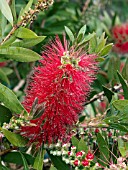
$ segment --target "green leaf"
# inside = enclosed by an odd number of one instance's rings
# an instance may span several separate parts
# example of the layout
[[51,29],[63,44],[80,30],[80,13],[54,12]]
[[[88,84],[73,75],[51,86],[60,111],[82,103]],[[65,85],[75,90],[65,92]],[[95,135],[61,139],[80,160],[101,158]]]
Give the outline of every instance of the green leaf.
[[87,42],[91,39],[92,39],[92,38],[95,34],[96,33],[91,33],[93,34],[90,34],[86,36],[85,37],[79,44],[80,45],[81,45]]
[[18,22],[21,21],[21,16],[24,16],[26,12],[27,13],[31,7],[32,6],[33,0],[29,0],[29,1],[25,8],[21,10],[18,18]]
[[4,47],[0,49],[0,54],[3,54],[1,55],[0,56],[0,57],[5,58],[12,59],[16,61],[23,62],[29,62],[36,61],[40,59],[40,55],[33,51],[25,48],[19,47]]
[[85,151],[86,154],[88,152],[88,148],[86,142],[81,138],[78,144],[78,150],[76,151]]
[[86,116],[82,116],[79,118],[79,122],[83,122],[84,121]]
[[[2,165],[2,170],[11,170],[6,167]],[[1,167],[0,166],[0,168],[1,168]]]
[[10,8],[11,8],[12,13],[14,21],[14,24],[16,24],[17,18],[16,13],[15,0],[12,0]]
[[29,170],[29,167],[27,162],[23,154],[20,152],[22,160],[23,160],[24,170]]
[[37,36],[36,38],[26,39],[21,40],[17,42],[15,42],[11,45],[13,46],[17,46],[21,47],[28,48],[32,47],[43,41],[45,38],[45,36]]
[[109,104],[111,102],[112,98],[112,96],[115,94],[113,92],[104,86],[102,86],[104,91],[105,96],[108,98]]
[[[121,69],[120,68],[120,59],[116,57],[112,57],[109,59],[108,70],[109,70],[108,73],[108,77],[110,81],[111,82],[112,82],[112,87],[114,84],[115,82],[116,84],[119,80],[118,76],[117,75],[117,70]],[[114,82],[113,84],[113,80]]]
[[110,51],[112,49],[113,43],[109,43],[111,44],[106,45],[101,51],[99,54],[99,56],[106,56]]
[[24,108],[18,100],[15,94],[8,88],[0,83],[0,100],[7,108],[13,112],[14,112],[18,114],[22,113],[24,111],[25,114],[27,114],[26,110]]
[[0,9],[2,13],[11,24],[13,27],[13,18],[10,7],[9,6],[6,0],[0,0]]
[[106,164],[104,162],[108,163],[109,159],[109,149],[107,143],[103,137],[99,132],[97,135],[97,140],[100,152],[100,159],[103,161],[99,161],[101,165],[106,166]]
[[126,142],[125,142],[120,138],[118,138],[118,147],[120,152],[123,158],[124,157],[127,155],[128,151],[126,147]]
[[69,28],[65,26],[65,30],[67,34],[68,35],[70,40],[73,42],[74,42],[74,38],[75,39],[73,34],[71,30]]
[[104,11],[104,19],[106,20],[104,20],[107,26],[110,27],[112,26],[112,20],[106,11]]
[[121,126],[121,122],[119,123],[120,122],[116,123],[109,123],[110,126],[108,127],[118,130],[125,132],[128,132],[128,128],[126,126],[122,125]]
[[86,31],[86,25],[84,25],[79,31],[77,37],[77,38],[79,41],[79,43],[82,39]]
[[[12,151],[14,152],[10,152],[2,156],[2,160],[5,162],[9,163],[13,163],[19,165],[23,165],[23,161],[21,155],[18,151]],[[30,155],[25,153],[22,153],[22,154],[25,158],[28,164],[29,165],[33,165],[34,159],[35,158]]]
[[1,42],[4,37],[5,27],[7,23],[7,21],[3,14],[1,12],[0,10],[0,40]]
[[127,99],[128,99],[128,86],[126,82],[120,73],[117,71],[117,74],[118,76],[123,89],[124,94],[124,98]]
[[103,57],[99,57],[94,60],[98,62],[103,62],[105,59]]
[[10,85],[9,79],[8,78],[1,68],[0,69],[0,79],[5,82],[9,85]]
[[58,170],[53,166],[52,167],[51,165],[50,170]]
[[95,52],[96,51],[97,43],[97,39],[96,34],[90,39],[89,44],[89,52],[90,54]]
[[128,100],[116,100],[112,103],[115,108],[120,111],[123,111],[124,107],[128,105]]
[[16,134],[7,130],[2,128],[1,130],[10,143],[14,145],[15,146],[19,147],[23,147],[27,145],[26,144],[29,142],[27,140],[20,135],[18,134]]
[[10,38],[1,45],[0,48],[3,48],[9,46],[16,40],[16,36],[13,34]]
[[106,43],[106,39],[102,39],[99,44],[98,44],[96,49],[96,53],[100,53],[101,51],[104,47]]
[[15,32],[15,36],[19,38],[23,38],[27,39],[32,38],[37,38],[37,34],[29,29],[27,28],[21,27]]
[[77,146],[75,147],[78,148],[79,140],[75,137],[73,136],[71,140],[73,146]]
[[3,67],[2,69],[1,67],[2,71],[6,74],[4,75],[11,75],[9,74],[13,73],[13,69],[11,69],[7,67]]
[[45,151],[41,148],[36,157],[34,163],[33,168],[37,170],[42,170],[43,168],[44,152]]
[[12,116],[11,111],[9,109],[2,105],[0,105],[0,126],[2,126],[4,122],[9,123],[10,120]]
[[122,76],[127,80],[128,80],[128,59],[127,59],[123,68],[122,72]]
[[128,115],[128,105],[126,105],[123,109],[123,113],[127,115]]
[[59,156],[55,156],[51,155],[49,151],[47,151],[49,156],[50,156],[51,160],[56,168],[58,169],[56,170],[69,170],[69,166],[64,162],[63,162],[61,157]]

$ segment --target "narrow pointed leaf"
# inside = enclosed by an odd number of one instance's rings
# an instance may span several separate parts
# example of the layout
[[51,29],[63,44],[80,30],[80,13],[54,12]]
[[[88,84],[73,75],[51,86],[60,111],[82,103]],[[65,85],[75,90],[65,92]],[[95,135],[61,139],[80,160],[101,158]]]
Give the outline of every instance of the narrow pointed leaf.
[[114,43],[109,43],[111,44],[106,45],[101,51],[99,54],[99,56],[104,56],[108,55],[108,54],[112,48],[113,44]]
[[34,46],[41,42],[45,39],[45,36],[37,36],[36,38],[24,39],[17,42],[15,42],[11,45],[13,46],[17,46],[27,48],[33,47]]
[[97,38],[95,34],[90,40],[89,43],[89,52],[90,54],[95,52],[96,51],[97,43]]
[[37,36],[37,34],[29,29],[28,28],[20,27],[15,33],[16,37],[21,38],[29,39],[30,38],[36,38]]
[[102,86],[105,94],[108,99],[109,103],[110,101],[111,103],[112,97],[114,94],[113,92],[104,86]]
[[3,48],[9,46],[16,40],[16,36],[13,34],[9,39],[2,44],[2,46],[0,46],[0,48]]
[[23,154],[20,152],[21,157],[23,161],[24,170],[29,170],[29,167],[27,162]]
[[120,73],[117,71],[117,74],[118,76],[123,89],[124,94],[124,98],[127,99],[128,99],[128,86],[126,82]]
[[10,83],[8,78],[1,68],[0,69],[0,79],[5,82],[9,85]]
[[41,149],[38,153],[35,159],[33,167],[34,168],[37,170],[42,170],[43,168],[44,152],[45,151]]
[[83,151],[81,150],[85,151],[86,154],[88,152],[88,148],[86,142],[81,138],[78,144],[78,150],[76,151]]
[[[13,163],[17,165],[23,165],[23,160],[22,160],[20,152],[16,151],[11,152],[7,153],[4,155],[2,155],[1,159],[2,157],[2,161],[9,163]],[[34,157],[28,154],[22,152],[22,154],[26,160],[28,164],[29,165],[33,165],[34,159],[35,161]]]
[[21,16],[25,15],[25,12],[28,12],[32,5],[33,1],[34,0],[29,0],[29,1],[25,8],[21,10],[18,20],[18,22],[21,21]]
[[107,143],[103,137],[99,132],[97,135],[97,142],[99,147],[100,153],[100,159],[104,161],[102,162],[101,160],[100,163],[100,164],[104,166],[105,165],[107,164],[103,163],[104,162],[108,163],[107,162],[109,161],[109,149]]
[[[51,152],[48,152],[49,156],[50,156],[51,160],[56,168],[58,169],[56,170],[69,170],[69,165],[67,165],[63,160],[62,162],[62,158],[59,156],[54,156],[49,153]],[[73,168],[73,170],[74,170],[74,169]]]
[[73,42],[74,42],[74,38],[75,39],[73,34],[71,30],[69,28],[65,26],[65,30],[67,34],[68,35],[70,40]]
[[0,54],[4,54],[2,55],[0,55],[0,57],[10,59],[12,59],[16,61],[23,62],[29,62],[36,61],[40,59],[40,55],[33,51],[25,48],[19,47],[2,47],[4,48],[0,48]]
[[13,18],[10,7],[9,6],[6,0],[0,0],[0,9],[2,13],[11,24],[12,26],[13,24]]
[[2,105],[0,105],[0,126],[2,126],[4,122],[9,123],[10,119],[11,119],[12,115],[11,111],[9,109]]
[[127,80],[128,80],[128,57],[123,68],[122,72],[122,76]]
[[84,25],[79,31],[77,37],[77,42],[81,42],[83,38],[86,31],[86,25]]
[[125,142],[120,138],[118,138],[118,147],[120,152],[123,158],[124,157],[127,155],[127,148],[125,146]]
[[6,19],[0,10],[0,41],[4,38],[5,26],[7,24],[7,20]]
[[15,146],[19,147],[23,147],[27,145],[26,144],[29,142],[27,140],[20,135],[18,134],[16,134],[5,129],[1,129],[4,135],[8,140],[9,142]]
[[12,12],[13,18],[14,22],[13,20],[14,24],[16,24],[17,18],[16,13],[15,0],[12,0],[11,6],[10,7]]
[[0,100],[7,108],[13,112],[14,112],[18,114],[22,113],[24,111],[25,114],[27,114],[26,110],[24,108],[18,100],[15,94],[8,88],[0,83]]
[[81,45],[89,41],[95,34],[96,33],[91,33],[93,34],[90,34],[86,36],[85,37],[79,44],[80,45]]
[[71,140],[73,146],[77,146],[75,147],[78,148],[79,140],[75,137],[73,136]]
[[124,107],[128,105],[128,100],[116,100],[112,103],[115,108],[120,111],[123,111]]

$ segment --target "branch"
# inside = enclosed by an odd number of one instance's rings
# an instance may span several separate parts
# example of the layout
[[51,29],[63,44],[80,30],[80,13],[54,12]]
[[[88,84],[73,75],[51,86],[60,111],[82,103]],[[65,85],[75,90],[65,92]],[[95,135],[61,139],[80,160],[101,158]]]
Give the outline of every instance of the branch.
[[12,150],[16,150],[17,148],[18,147],[13,147],[9,149],[7,149],[5,150],[0,152],[0,156],[4,155],[12,151]]
[[10,38],[12,34],[14,34],[15,31],[21,26],[25,27],[28,23],[33,22],[33,21],[38,13],[41,11],[43,11],[53,4],[53,0],[38,0],[38,2],[35,6],[35,9],[30,9],[27,13],[26,12],[24,16],[22,16],[22,20],[18,23],[15,25],[14,25],[12,29],[9,33],[3,40],[0,45],[1,45]]
[[16,92],[24,85],[25,81],[24,79],[21,79],[17,85],[13,90],[15,92]]
[[88,6],[90,2],[90,0],[87,0],[84,5],[82,11],[82,13],[84,13],[88,7]]
[[[83,106],[85,106],[97,100],[103,96],[104,96],[104,92],[103,91],[93,96],[89,101],[85,102]],[[109,89],[109,90],[113,90],[115,93],[118,89],[119,91],[122,86],[121,84],[114,86],[113,89]]]

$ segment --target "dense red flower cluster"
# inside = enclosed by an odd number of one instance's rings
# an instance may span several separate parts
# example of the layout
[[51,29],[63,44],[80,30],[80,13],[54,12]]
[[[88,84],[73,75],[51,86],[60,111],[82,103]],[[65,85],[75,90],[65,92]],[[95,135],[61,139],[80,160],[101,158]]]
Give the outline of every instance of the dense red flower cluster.
[[67,129],[70,131],[70,127],[76,122],[78,118],[78,114],[83,110],[83,104],[87,98],[90,90],[90,84],[94,81],[96,72],[98,68],[95,60],[97,56],[95,54],[87,55],[86,52],[81,49],[76,52],[73,47],[68,48],[68,42],[64,39],[64,43],[63,45],[58,36],[57,36],[55,40],[50,42],[46,47],[42,55],[42,59],[39,66],[34,68],[34,73],[28,85],[26,92],[26,96],[23,103],[24,107],[30,112],[33,103],[36,97],[38,98],[38,104],[45,105],[45,109],[43,114],[38,118],[34,120],[31,120],[31,126],[26,126],[28,125],[22,127],[22,134],[30,138],[30,142],[39,142],[39,144],[48,142],[49,143],[55,142],[59,139],[62,140],[66,138],[65,134],[68,134]]
[[126,24],[118,25],[114,26],[112,30],[113,36],[114,40],[115,38],[115,43],[114,50],[119,53],[124,53],[122,54],[127,53],[128,53],[128,23],[124,23]]
[[3,67],[7,65],[7,63],[5,62],[0,62],[0,67]]

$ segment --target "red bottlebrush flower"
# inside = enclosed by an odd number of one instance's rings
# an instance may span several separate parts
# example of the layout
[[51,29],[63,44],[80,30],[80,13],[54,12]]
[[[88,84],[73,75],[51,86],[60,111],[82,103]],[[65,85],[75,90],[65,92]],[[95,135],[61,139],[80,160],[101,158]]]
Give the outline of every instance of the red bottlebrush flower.
[[90,161],[92,161],[94,159],[94,155],[89,151],[86,156],[86,158]]
[[115,43],[114,50],[119,53],[124,53],[122,54],[127,53],[128,53],[128,23],[123,23],[125,24],[119,25],[114,26],[112,30],[113,38],[115,39]]
[[7,63],[5,62],[0,62],[0,67],[3,67],[7,65]]
[[42,59],[39,66],[34,68],[34,73],[28,85],[26,92],[26,96],[23,103],[24,107],[25,107],[29,113],[35,98],[38,98],[38,104],[45,104],[45,109],[43,114],[39,118],[30,121],[36,125],[26,126],[22,127],[22,132],[25,136],[29,137],[31,142],[39,142],[40,144],[43,142],[49,142],[47,143],[55,142],[59,139],[62,140],[66,138],[65,134],[69,134],[70,128],[76,122],[78,118],[78,114],[83,110],[83,104],[87,98],[90,90],[90,84],[94,81],[96,72],[98,68],[95,60],[97,56],[94,54],[88,55],[82,49],[78,51],[74,51],[73,47],[69,48],[66,40],[64,38],[64,46],[61,42],[58,35],[55,40],[50,42],[45,48],[45,50],[42,55]]
[[89,161],[86,159],[82,161],[82,165],[85,166],[89,166]]

